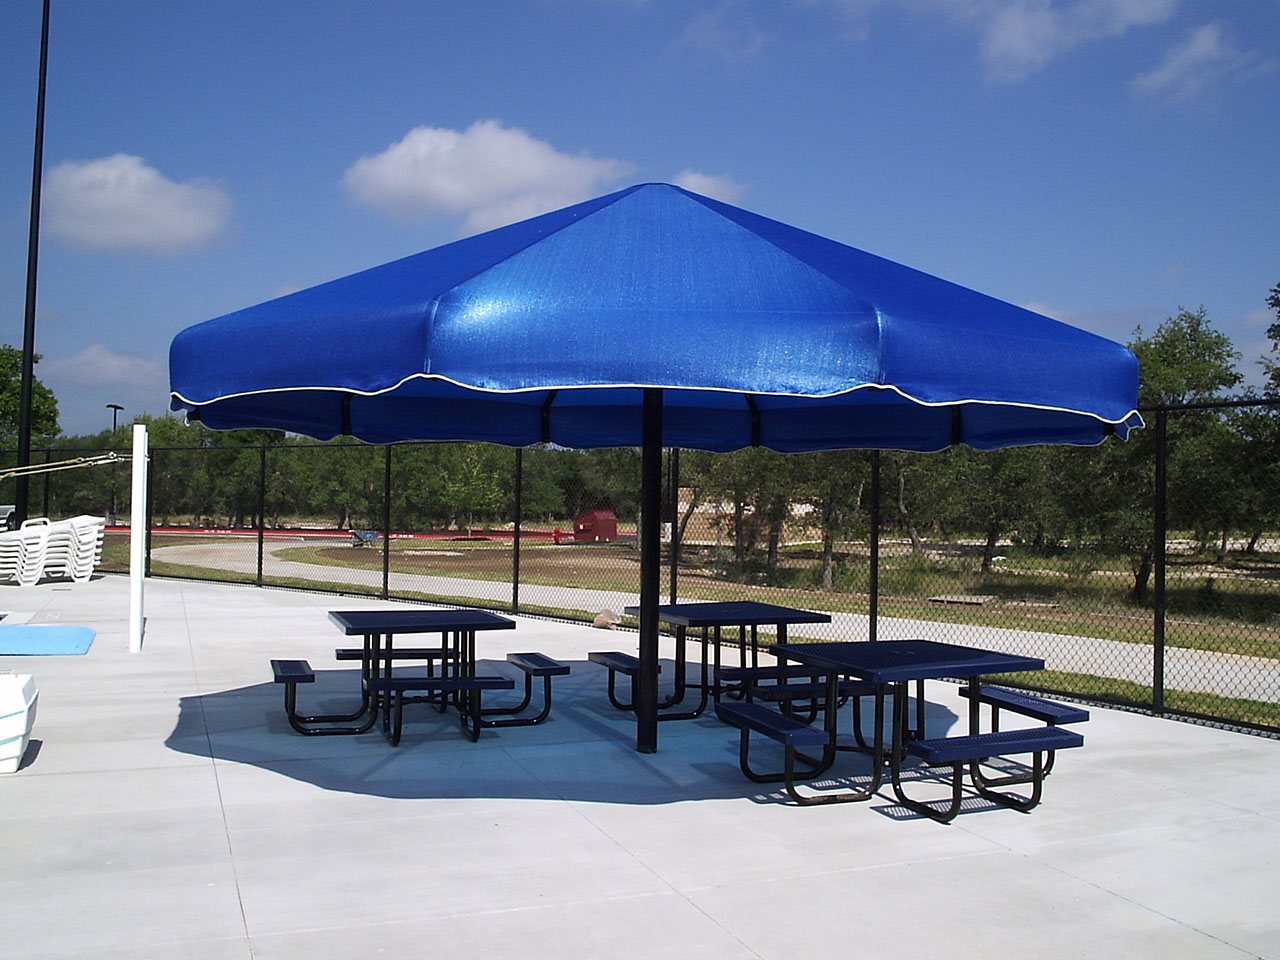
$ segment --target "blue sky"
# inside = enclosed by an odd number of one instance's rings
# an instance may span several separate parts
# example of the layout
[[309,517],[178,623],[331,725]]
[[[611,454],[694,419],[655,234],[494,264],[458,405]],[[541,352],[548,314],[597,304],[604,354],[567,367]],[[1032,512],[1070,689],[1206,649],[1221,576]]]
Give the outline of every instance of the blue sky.
[[[1242,352],[1241,369],[1252,381],[1266,346],[1267,292],[1280,281],[1280,3],[1273,0],[733,0],[252,0],[52,0],[36,350],[44,356],[36,374],[58,394],[64,432],[93,433],[110,426],[109,402],[124,405],[123,417],[166,410],[168,341],[184,326],[475,232],[641,181],[674,182],[1124,341],[1139,323],[1147,333],[1181,307],[1203,307]],[[0,18],[0,341],[21,346],[41,2],[5,0]]]

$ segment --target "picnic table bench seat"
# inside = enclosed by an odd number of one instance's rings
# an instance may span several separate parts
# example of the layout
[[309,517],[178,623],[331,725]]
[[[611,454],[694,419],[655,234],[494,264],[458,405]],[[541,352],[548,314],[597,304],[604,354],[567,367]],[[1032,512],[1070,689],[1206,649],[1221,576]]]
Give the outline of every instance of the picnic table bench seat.
[[[721,703],[716,706],[717,716],[724,722],[737,727],[746,732],[756,732],[776,740],[789,748],[809,746],[824,746],[830,741],[827,733],[808,724],[757,703]],[[759,782],[769,782],[777,777],[761,779],[755,774],[743,769],[748,777]]]
[[[1003,709],[1053,726],[1086,722],[1089,718],[1089,710],[1076,705],[1050,700],[1023,692],[991,685],[982,685],[978,692],[978,702],[988,704],[991,709],[991,727],[993,731],[1000,731],[1000,713]],[[1050,750],[1045,760],[1043,774],[1047,776],[1052,770],[1056,754]],[[997,781],[988,781],[988,785],[1000,785],[1018,782],[1026,782],[1027,778],[1007,777]],[[969,699],[971,695],[969,687],[961,687],[960,695]]]
[[[964,736],[908,741],[905,745],[906,753],[919,757],[928,765],[952,766],[952,795],[948,806],[943,808],[906,797],[898,777],[894,776],[894,789],[899,801],[910,809],[943,823],[950,822],[958,814],[961,804],[961,778],[963,765],[970,764],[974,787],[983,798],[1026,813],[1039,803],[1042,791],[1044,754],[1055,750],[1082,746],[1084,741],[1082,734],[1054,726],[1046,726],[1028,729],[997,731]],[[978,765],[991,758],[1033,754],[1031,776],[987,782],[978,773]],[[992,783],[1029,782],[1032,786],[1030,795],[1024,798],[991,789]]]
[[[992,707],[993,730],[999,730],[999,712],[1003,709],[1052,725],[1077,723],[1089,720],[1089,711],[1079,706],[1050,700],[1022,692],[996,686],[982,685],[978,691],[978,701]],[[963,686],[959,691],[962,697],[970,698],[970,690]]]
[[371,545],[376,543],[379,537],[379,532],[375,530],[370,530],[366,529],[358,530],[354,529],[350,531],[353,546],[361,547]]
[[308,661],[299,659],[272,659],[271,662],[275,683],[280,684],[292,685],[298,683],[311,683],[315,681],[315,675]]

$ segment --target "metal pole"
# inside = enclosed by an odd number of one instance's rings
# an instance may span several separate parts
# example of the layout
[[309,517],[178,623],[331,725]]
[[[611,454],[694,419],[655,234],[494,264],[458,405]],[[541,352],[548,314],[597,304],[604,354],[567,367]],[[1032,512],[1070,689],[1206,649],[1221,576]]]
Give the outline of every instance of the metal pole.
[[[50,1],[44,0],[43,7],[31,199],[22,367],[20,399],[17,467],[30,466],[30,458],[37,277],[41,186]],[[14,526],[28,519],[29,495],[29,477],[21,473],[16,479]]]
[[637,750],[642,753],[654,753],[657,749],[658,614],[660,582],[660,545],[662,465],[662,390],[657,388],[644,388],[643,395],[641,505],[641,528],[638,532],[641,556],[639,646],[639,670],[636,679],[634,700],[637,723]]
[[880,450],[872,450],[871,457],[870,557],[869,592],[869,640],[876,641],[878,637],[879,563],[880,555],[880,499],[881,495],[880,462]]
[[[156,471],[151,458],[155,455],[151,452],[148,439],[148,465],[146,483],[146,502],[145,506],[146,526],[143,551],[144,555],[144,577],[151,577],[152,550],[152,537],[154,492],[154,478]],[[132,501],[130,505],[131,521],[130,535],[132,536],[132,522],[133,506]]]
[[511,612],[515,614],[519,612],[519,584],[522,508],[522,504],[523,448],[517,448],[515,452],[515,464],[513,518],[512,586]]
[[392,445],[386,445],[384,455],[384,484],[383,519],[382,596],[384,600],[389,598],[389,575],[390,553],[391,519],[392,465]]
[[1152,703],[1153,711],[1158,714],[1164,711],[1165,633],[1166,598],[1165,587],[1165,563],[1167,542],[1167,499],[1166,450],[1167,446],[1166,413],[1162,408],[1156,412],[1155,505],[1155,526],[1152,550],[1154,570],[1153,653]]
[[266,446],[262,445],[260,449],[257,539],[257,568],[256,585],[260,587],[263,585],[265,524],[265,495],[266,473]]

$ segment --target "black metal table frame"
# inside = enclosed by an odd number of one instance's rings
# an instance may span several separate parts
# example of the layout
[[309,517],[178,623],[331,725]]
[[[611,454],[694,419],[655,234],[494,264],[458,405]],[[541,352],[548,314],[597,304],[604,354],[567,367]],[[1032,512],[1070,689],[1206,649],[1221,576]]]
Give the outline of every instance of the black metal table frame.
[[[742,667],[747,667],[747,635],[749,626],[751,667],[757,667],[759,654],[758,630],[760,626],[774,625],[776,633],[775,643],[787,643],[787,624],[814,623],[830,623],[831,616],[804,610],[748,601],[744,602],[703,602],[659,605],[658,620],[675,628],[674,680],[672,696],[658,702],[658,721],[694,719],[705,713],[710,698],[718,700],[725,688],[714,675],[720,671],[722,628],[737,627],[739,631],[739,660]],[[701,647],[699,682],[689,683],[686,677],[688,632],[690,628],[699,629],[701,634],[694,639]],[[700,692],[699,705],[688,711],[670,712],[670,708],[682,704],[690,686]],[[639,614],[639,606],[626,606],[623,613],[635,616]],[[709,651],[714,649],[714,663],[709,660]]]
[[[875,684],[877,692],[871,781],[866,788],[806,798],[807,804],[868,800],[880,787],[883,768],[888,765],[895,795],[900,802],[908,803],[901,788],[901,762],[905,755],[905,741],[910,738],[925,739],[925,717],[924,680],[962,677],[969,687],[969,733],[978,733],[980,721],[979,689],[982,675],[1044,669],[1043,659],[925,640],[885,640],[881,641],[842,641],[811,644],[773,644],[771,649],[780,662],[793,661],[823,670],[828,674],[823,719],[830,743],[810,776],[826,771],[833,764],[837,749],[838,684],[841,677],[849,676]],[[874,652],[880,659],[897,651],[932,654],[931,658],[916,656],[913,661],[879,666],[866,663],[866,658],[848,657],[853,651]],[[889,693],[892,730],[890,750],[884,755],[883,706],[885,693]],[[915,730],[908,729],[908,687],[911,681],[917,682],[917,713]]]

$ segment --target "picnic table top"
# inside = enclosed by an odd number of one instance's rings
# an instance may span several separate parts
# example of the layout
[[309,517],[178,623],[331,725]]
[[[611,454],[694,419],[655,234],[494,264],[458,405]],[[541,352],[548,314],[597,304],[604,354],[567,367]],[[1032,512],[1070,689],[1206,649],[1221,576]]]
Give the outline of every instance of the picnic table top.
[[329,618],[348,635],[390,634],[513,629],[516,625],[514,620],[482,610],[466,609],[376,610],[329,611]]
[[979,676],[986,674],[1044,669],[1043,659],[921,639],[856,641],[774,644],[769,648],[780,658],[820,668],[849,674],[874,683],[894,683],[908,680]]
[[[703,602],[668,604],[658,606],[658,618],[662,622],[678,626],[728,626],[770,624],[828,623],[832,620],[829,614],[752,601],[731,601],[727,602]],[[623,611],[630,615],[638,615],[640,608],[636,606],[626,606]]]

